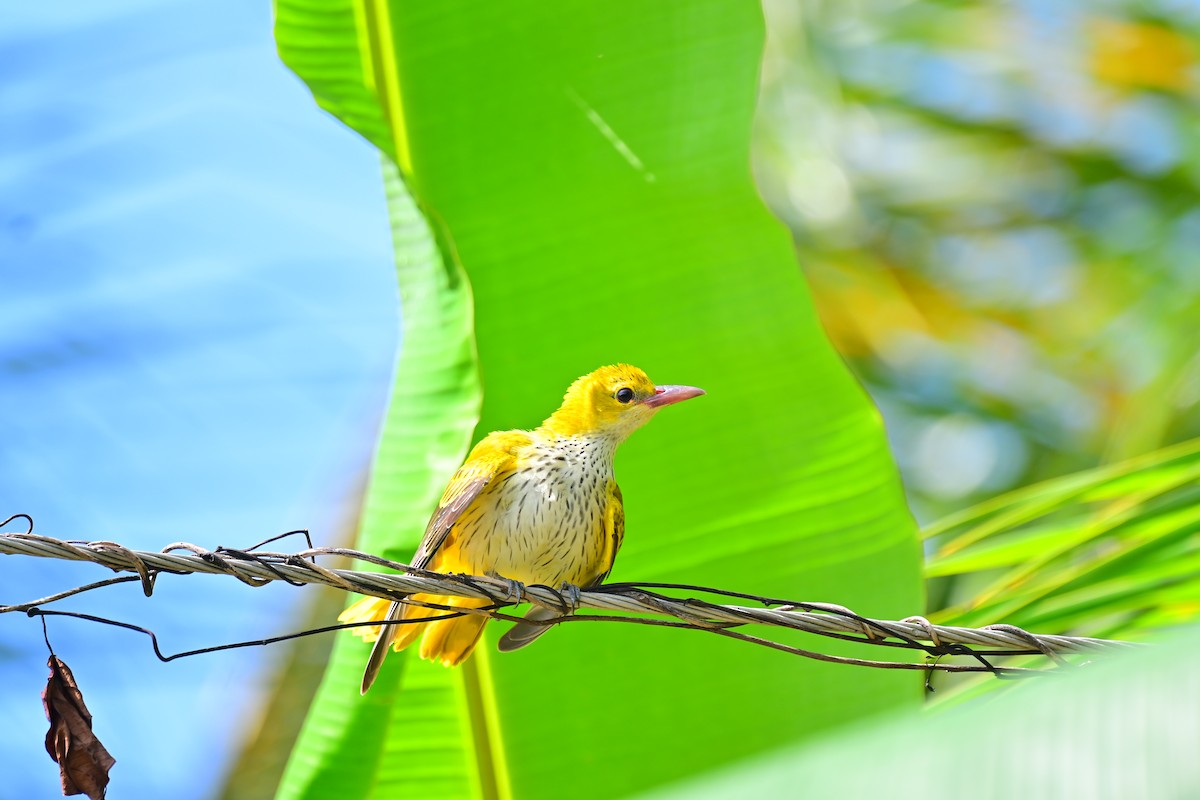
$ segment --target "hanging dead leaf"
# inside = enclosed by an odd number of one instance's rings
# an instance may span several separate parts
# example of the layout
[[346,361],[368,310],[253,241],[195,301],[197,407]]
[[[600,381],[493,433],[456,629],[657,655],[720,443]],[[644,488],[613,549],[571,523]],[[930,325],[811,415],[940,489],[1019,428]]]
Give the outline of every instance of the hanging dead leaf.
[[85,704],[70,668],[54,654],[48,660],[50,675],[42,697],[50,725],[45,742],[48,753],[59,765],[64,796],[85,794],[92,800],[102,800],[109,780],[108,772],[116,762],[92,732],[92,717]]

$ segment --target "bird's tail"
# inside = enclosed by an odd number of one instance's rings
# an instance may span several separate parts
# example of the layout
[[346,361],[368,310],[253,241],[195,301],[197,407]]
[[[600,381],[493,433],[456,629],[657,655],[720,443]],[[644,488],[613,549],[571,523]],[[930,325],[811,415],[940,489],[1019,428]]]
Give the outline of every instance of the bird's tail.
[[[489,617],[484,615],[467,613],[460,617],[429,622],[421,626],[427,629],[421,641],[420,656],[424,659],[437,661],[448,667],[457,666],[469,656],[478,642]],[[430,599],[439,604],[462,608],[477,608],[489,605],[489,601],[463,597],[439,597]],[[434,611],[433,616],[447,613]]]
[[[482,615],[466,614],[460,617],[437,620],[449,612],[434,608],[427,608],[407,603],[398,603],[381,598],[367,597],[347,608],[338,618],[340,622],[366,622],[390,620],[411,620],[405,625],[366,625],[352,629],[353,633],[366,641],[375,643],[364,674],[362,689],[364,695],[375,679],[387,653],[405,649],[425,632],[419,655],[423,658],[440,662],[447,666],[456,666],[468,657],[477,643],[488,618]],[[489,604],[486,600],[418,594],[411,596],[413,600],[438,605],[457,607],[479,607]],[[430,622],[416,621],[426,618],[436,618]]]
[[[365,669],[360,692],[365,695],[377,677],[388,652],[403,650],[416,640],[427,625],[416,622],[402,625],[365,625],[351,629],[354,635],[374,644]],[[368,597],[351,605],[340,614],[337,620],[348,623],[413,619],[436,615],[438,611],[380,598]],[[443,598],[417,595],[413,598],[432,602],[440,602]]]
[[539,606],[535,606],[525,615],[525,619],[532,622],[519,622],[502,636],[498,644],[499,652],[509,652],[522,648],[531,643],[547,631],[552,626],[545,624],[536,624],[563,616],[561,612]]
[[[374,597],[366,597],[346,608],[338,617],[338,622],[351,623],[362,623],[402,618],[394,613],[403,605],[386,599]],[[352,634],[368,642],[376,642],[382,636],[397,650],[403,649],[414,638],[407,635],[412,629],[421,627],[414,625],[398,626],[365,625],[351,629]]]

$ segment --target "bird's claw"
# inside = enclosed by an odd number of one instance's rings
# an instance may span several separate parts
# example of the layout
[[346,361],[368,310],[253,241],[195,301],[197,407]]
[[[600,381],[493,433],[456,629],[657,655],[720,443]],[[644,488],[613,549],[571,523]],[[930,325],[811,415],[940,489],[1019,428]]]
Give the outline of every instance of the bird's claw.
[[581,590],[579,586],[564,581],[560,588],[560,596],[562,596],[564,604],[564,613],[572,613],[579,609],[581,601]]
[[526,588],[522,582],[503,576],[494,571],[490,570],[485,573],[488,577],[504,582],[506,585],[506,599],[517,603],[521,602],[524,596]]

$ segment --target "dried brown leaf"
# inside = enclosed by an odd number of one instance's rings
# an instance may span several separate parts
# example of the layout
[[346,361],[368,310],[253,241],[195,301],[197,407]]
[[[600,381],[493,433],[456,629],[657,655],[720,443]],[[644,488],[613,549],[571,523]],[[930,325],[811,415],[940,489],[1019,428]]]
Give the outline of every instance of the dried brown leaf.
[[109,771],[116,762],[92,732],[92,719],[70,669],[54,654],[48,660],[50,675],[42,697],[50,725],[45,742],[47,751],[60,768],[63,795],[85,794],[92,800],[102,800],[109,780]]

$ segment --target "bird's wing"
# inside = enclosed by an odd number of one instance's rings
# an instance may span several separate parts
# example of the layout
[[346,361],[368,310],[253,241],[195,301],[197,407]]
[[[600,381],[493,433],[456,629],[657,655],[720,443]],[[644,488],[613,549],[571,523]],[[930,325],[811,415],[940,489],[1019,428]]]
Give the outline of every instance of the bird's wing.
[[[456,522],[488,486],[505,479],[515,471],[520,448],[531,443],[530,435],[522,431],[506,431],[491,433],[475,446],[464,463],[451,479],[427,527],[422,540],[410,564],[417,569],[427,569],[447,540]],[[371,651],[364,673],[361,691],[364,695],[375,680],[396,635],[396,625],[384,625]],[[387,620],[401,619],[403,604],[394,601],[388,609]]]
[[603,554],[603,570],[587,585],[592,586],[600,584],[608,577],[614,565],[616,556],[623,542],[625,530],[625,516],[623,506],[623,498],[618,485],[614,482],[610,482],[609,486],[608,499],[605,510],[605,540]]
[[[616,555],[624,541],[625,519],[622,496],[619,488],[615,482],[610,482],[607,501],[604,513],[604,544],[601,563],[603,570],[585,585],[589,587],[598,585],[604,581],[612,570]],[[544,634],[551,626],[545,623],[563,617],[562,611],[536,605],[525,616],[526,621],[517,623],[500,638],[497,648],[502,652],[510,652],[526,646]]]
[[412,567],[427,569],[450,533],[455,523],[488,486],[511,475],[515,470],[517,462],[516,450],[530,443],[530,437],[522,431],[504,431],[490,434],[477,444],[464,463],[451,479],[428,525],[422,540],[411,562]]

